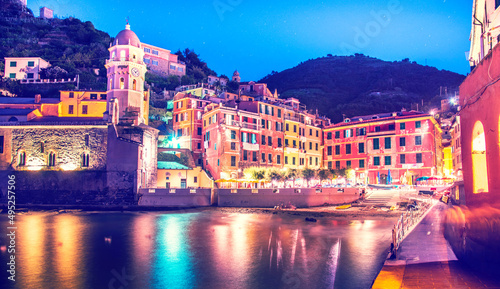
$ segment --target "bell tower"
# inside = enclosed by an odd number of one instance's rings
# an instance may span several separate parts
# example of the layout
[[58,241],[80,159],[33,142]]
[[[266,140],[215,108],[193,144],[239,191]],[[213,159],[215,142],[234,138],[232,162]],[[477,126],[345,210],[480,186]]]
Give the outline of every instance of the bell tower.
[[107,72],[107,111],[104,116],[111,122],[133,125],[137,125],[148,122],[145,118],[146,114],[144,102],[148,101],[147,95],[144,91],[145,74],[147,70],[143,60],[144,54],[139,39],[135,33],[130,28],[128,22],[125,29],[119,32],[109,49],[110,56],[105,65]]

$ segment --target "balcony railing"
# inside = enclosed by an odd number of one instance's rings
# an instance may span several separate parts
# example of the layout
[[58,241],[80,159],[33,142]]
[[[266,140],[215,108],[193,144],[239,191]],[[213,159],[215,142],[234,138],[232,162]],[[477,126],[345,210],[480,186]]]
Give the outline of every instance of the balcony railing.
[[238,121],[229,121],[228,124],[225,120],[221,121],[221,124],[227,123],[227,125],[232,126],[248,129],[255,130],[259,131],[260,129],[259,125],[251,123],[242,122]]

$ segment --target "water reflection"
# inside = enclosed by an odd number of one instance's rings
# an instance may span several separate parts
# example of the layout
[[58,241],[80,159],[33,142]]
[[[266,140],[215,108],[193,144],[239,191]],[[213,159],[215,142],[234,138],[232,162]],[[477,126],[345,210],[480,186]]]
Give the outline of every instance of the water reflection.
[[[392,221],[343,221],[324,219],[314,223],[305,222],[302,218],[260,214],[227,214],[211,211],[191,213],[139,213],[135,214],[119,213],[96,213],[66,214],[40,213],[18,216],[19,227],[18,246],[18,281],[12,288],[107,288],[110,283],[116,288],[338,288],[368,288],[383,264],[390,242]],[[7,275],[5,271],[0,273],[0,288],[10,288],[6,286]],[[134,279],[122,281],[117,275],[123,270]],[[6,263],[10,256],[5,252],[0,252],[0,262]],[[0,246],[7,244],[6,236],[0,234]],[[8,218],[2,218],[0,225],[6,227]],[[110,238],[111,242],[105,242],[105,237]]]

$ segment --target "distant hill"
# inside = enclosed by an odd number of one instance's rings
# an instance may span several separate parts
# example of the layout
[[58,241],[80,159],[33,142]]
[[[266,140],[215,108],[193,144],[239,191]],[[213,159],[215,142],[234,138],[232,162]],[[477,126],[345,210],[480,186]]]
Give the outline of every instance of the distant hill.
[[[80,89],[106,90],[106,70],[104,65],[109,56],[108,48],[113,39],[108,33],[96,29],[90,21],[83,22],[75,18],[55,19],[42,19],[36,18],[31,10],[22,7],[18,0],[0,0],[0,71],[4,71],[4,57],[20,57],[35,56],[40,57],[50,62],[52,66],[60,66],[66,73],[57,78],[80,76]],[[181,60],[185,61],[187,65],[187,75],[181,79],[166,78],[152,73],[146,75],[147,83],[154,83],[152,89],[160,91],[164,88],[172,89],[181,84],[189,84],[199,82],[210,74],[216,74],[192,51],[186,48],[183,52],[178,51]],[[48,86],[36,85],[19,85],[3,80],[0,87],[8,89],[20,96],[32,96],[36,93],[40,93],[44,96],[58,96],[58,89],[72,89],[74,85],[54,85],[47,89]]]
[[389,62],[365,56],[360,53],[353,56],[329,56],[306,61],[293,68],[279,72],[274,72],[259,81],[267,84],[271,90],[278,89],[281,98],[296,97],[310,109],[318,109],[319,113],[328,116],[335,122],[342,121],[342,113],[347,117],[402,110],[402,108],[411,109],[412,104],[419,103],[421,108],[422,100],[425,109],[431,106],[438,106],[440,102],[439,94],[441,85],[449,90],[457,89],[466,76],[455,73],[413,63],[407,59],[395,62]]

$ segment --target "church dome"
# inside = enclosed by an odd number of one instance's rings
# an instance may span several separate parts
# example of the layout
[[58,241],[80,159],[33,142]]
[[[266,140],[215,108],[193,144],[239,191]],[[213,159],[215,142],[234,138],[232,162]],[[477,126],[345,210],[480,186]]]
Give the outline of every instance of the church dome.
[[135,33],[131,30],[130,31],[130,26],[131,25],[127,24],[125,29],[119,32],[116,37],[114,41],[114,45],[130,45],[141,48],[140,47],[140,43],[139,39]]

